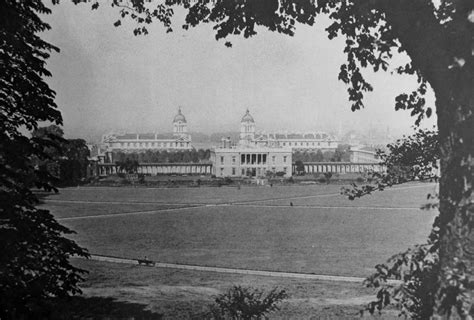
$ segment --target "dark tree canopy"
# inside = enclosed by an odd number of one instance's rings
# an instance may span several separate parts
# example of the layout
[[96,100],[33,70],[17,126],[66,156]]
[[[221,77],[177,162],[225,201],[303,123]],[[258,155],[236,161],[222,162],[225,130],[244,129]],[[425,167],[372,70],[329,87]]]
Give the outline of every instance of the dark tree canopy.
[[50,138],[24,135],[25,129],[31,131],[38,129],[39,122],[46,121],[59,125],[63,122],[54,102],[55,94],[43,79],[50,74],[44,66],[51,51],[59,51],[56,47],[42,40],[38,34],[50,27],[37,16],[51,12],[40,1],[0,1],[0,178],[0,242],[2,246],[2,253],[0,257],[0,319],[14,319],[37,316],[46,309],[45,305],[51,297],[64,296],[80,292],[77,285],[81,280],[81,271],[70,264],[69,257],[76,255],[87,256],[86,251],[64,236],[73,232],[59,224],[48,211],[36,208],[38,201],[37,196],[31,191],[31,185],[52,191],[51,176],[46,172],[42,172],[34,166],[33,159],[46,160],[50,156],[44,151],[55,144]]
[[[339,79],[347,84],[349,100],[353,111],[362,108],[364,93],[372,90],[372,86],[363,78],[363,68],[370,68],[376,71],[389,71],[391,58],[398,52],[405,52],[411,60],[408,64],[394,68],[396,73],[414,75],[418,78],[418,87],[407,93],[400,93],[395,102],[395,109],[408,109],[418,125],[423,118],[432,116],[434,106],[426,106],[424,96],[430,86],[435,93],[439,132],[438,137],[440,167],[439,266],[433,311],[437,315],[470,318],[474,312],[474,202],[472,190],[474,177],[474,70],[474,0],[308,0],[291,1],[283,0],[237,0],[195,1],[167,0],[163,2],[149,2],[142,0],[119,1],[113,0],[112,5],[121,8],[121,17],[114,25],[119,26],[123,18],[133,18],[139,25],[134,31],[136,35],[148,33],[146,26],[154,21],[160,22],[168,32],[172,31],[171,20],[174,6],[182,6],[188,11],[182,28],[186,29],[202,24],[210,24],[215,31],[216,40],[227,39],[225,44],[230,47],[232,36],[252,37],[264,29],[292,36],[297,30],[296,26],[300,24],[313,25],[317,16],[328,15],[333,23],[326,29],[330,38],[344,36],[346,61],[339,70]],[[98,7],[97,1],[91,6]]]

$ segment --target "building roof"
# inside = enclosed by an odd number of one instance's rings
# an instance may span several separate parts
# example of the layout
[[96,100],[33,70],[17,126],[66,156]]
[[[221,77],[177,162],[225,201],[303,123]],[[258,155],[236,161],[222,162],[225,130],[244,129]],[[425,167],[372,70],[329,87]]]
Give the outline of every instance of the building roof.
[[249,122],[254,123],[254,119],[253,118],[250,114],[248,109],[247,109],[245,114],[242,118],[241,122]]
[[186,119],[182,113],[181,110],[181,109],[179,106],[178,113],[174,118],[173,123],[180,122],[186,123]]
[[117,135],[114,137],[118,140],[136,140],[137,138],[137,134],[129,133],[124,133],[126,134]]

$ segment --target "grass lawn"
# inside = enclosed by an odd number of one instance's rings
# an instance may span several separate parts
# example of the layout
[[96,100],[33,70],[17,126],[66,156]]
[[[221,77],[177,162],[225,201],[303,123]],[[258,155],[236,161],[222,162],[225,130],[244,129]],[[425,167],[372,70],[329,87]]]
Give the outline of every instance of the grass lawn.
[[258,208],[243,206],[196,207],[188,210],[131,216],[64,221],[63,223],[79,233],[74,238],[93,253],[107,255],[134,258],[146,256],[153,260],[164,262],[277,271],[284,271],[353,276],[367,276],[375,264],[383,262],[390,256],[414,244],[422,242],[428,235],[433,215],[425,212],[417,213],[404,210],[395,210],[379,212],[372,210],[366,212],[352,209],[278,208]]
[[[303,198],[292,199],[293,205],[310,206],[328,206],[361,207],[379,207],[402,208],[419,208],[423,205],[429,202],[433,202],[433,200],[427,200],[427,193],[436,194],[436,188],[434,184],[427,185],[409,185],[388,189],[382,192],[377,192],[351,201],[342,195],[309,197]],[[286,199],[282,200],[268,200],[260,202],[255,202],[255,204],[282,205],[288,205],[289,201]]]
[[[348,283],[317,281],[253,276],[154,268],[75,259],[73,263],[77,266],[91,271],[83,285],[83,307],[96,317],[98,312],[94,308],[94,304],[100,304],[99,311],[106,310],[109,317],[123,318],[142,317],[149,319],[205,319],[209,305],[213,303],[216,295],[224,292],[234,285],[238,285],[263,289],[267,291],[275,287],[285,290],[290,297],[280,304],[281,310],[271,314],[270,319],[355,319],[364,305],[374,297],[374,291],[356,283]],[[397,319],[397,313],[388,311],[381,317],[367,317],[371,319]],[[107,307],[111,299],[113,299],[113,307]]]
[[118,201],[134,203],[140,202],[149,203],[172,203],[176,204],[191,203],[213,204],[219,203],[276,199],[293,196],[295,197],[308,196],[319,194],[339,194],[341,185],[315,185],[309,186],[295,185],[293,186],[276,186],[272,187],[266,186],[244,186],[239,190],[236,186],[228,187],[174,188],[154,188],[132,187],[91,187],[69,188],[61,189],[58,194],[52,194],[47,198],[61,200],[104,201],[109,201],[113,202]]
[[[57,218],[77,217],[61,222],[79,233],[72,237],[92,253],[133,258],[146,256],[155,261],[211,266],[352,276],[366,276],[373,272],[373,266],[384,261],[393,254],[417,243],[424,242],[429,232],[435,213],[415,209],[426,202],[426,194],[433,191],[433,184],[407,186],[379,193],[351,202],[339,195],[341,185],[319,185],[262,187],[246,186],[239,189],[233,187],[211,188],[113,188],[105,187],[61,189],[59,194],[46,196],[44,207],[50,209]],[[89,312],[90,318],[98,314],[113,318],[177,319],[204,318],[215,296],[236,284],[267,289],[277,286],[288,291],[290,297],[281,306],[281,311],[271,315],[271,319],[355,319],[362,305],[369,301],[373,291],[351,283],[315,281],[154,268],[75,259],[73,263],[90,271],[84,286],[84,296],[69,303],[74,312]],[[396,319],[396,313],[390,313],[379,318]],[[144,211],[149,213],[123,214]],[[86,216],[95,215],[93,219]]]
[[101,215],[116,214],[141,211],[147,211],[189,207],[189,205],[183,204],[162,204],[158,203],[154,204],[117,204],[91,203],[93,202],[85,203],[63,202],[47,202],[39,207],[48,210],[57,218],[64,218],[79,217]]

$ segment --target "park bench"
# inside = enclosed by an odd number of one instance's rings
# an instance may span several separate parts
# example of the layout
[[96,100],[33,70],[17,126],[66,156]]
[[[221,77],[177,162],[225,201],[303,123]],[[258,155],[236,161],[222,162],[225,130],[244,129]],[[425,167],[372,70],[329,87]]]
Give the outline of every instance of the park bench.
[[155,262],[151,260],[149,260],[145,258],[143,259],[137,259],[139,265],[154,266],[155,266]]

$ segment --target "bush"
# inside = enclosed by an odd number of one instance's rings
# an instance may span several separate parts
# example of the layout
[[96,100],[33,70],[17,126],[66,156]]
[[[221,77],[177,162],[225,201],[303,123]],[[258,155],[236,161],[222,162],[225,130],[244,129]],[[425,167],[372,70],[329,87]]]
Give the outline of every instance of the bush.
[[246,288],[239,286],[234,286],[227,291],[227,292],[216,297],[215,302],[211,307],[211,311],[213,319],[267,319],[266,315],[271,312],[279,310],[278,304],[289,296],[287,294],[284,290],[279,290],[276,288],[265,294],[265,292],[261,290],[252,288]]
[[325,171],[324,176],[326,180],[326,183],[329,184],[331,179],[333,175],[331,172],[326,172]]
[[286,173],[283,171],[278,171],[280,172],[276,172],[275,174],[277,177],[281,177],[285,176]]

